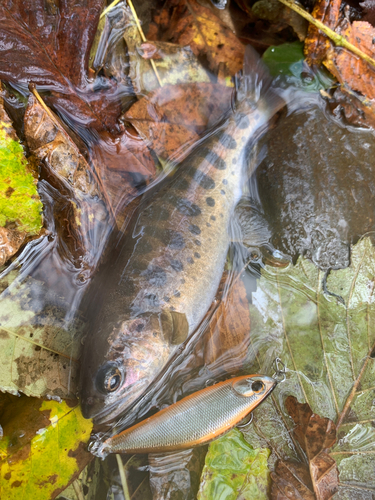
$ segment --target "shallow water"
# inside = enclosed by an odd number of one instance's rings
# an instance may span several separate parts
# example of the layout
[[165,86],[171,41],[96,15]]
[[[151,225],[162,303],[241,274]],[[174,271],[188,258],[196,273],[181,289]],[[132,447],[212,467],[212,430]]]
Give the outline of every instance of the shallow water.
[[[95,436],[101,438],[130,426],[197,390],[235,375],[255,372],[272,375],[277,355],[288,365],[287,379],[254,414],[254,422],[243,435],[254,448],[270,448],[269,469],[274,472],[277,459],[304,461],[304,457],[291,431],[293,425],[285,407],[286,396],[295,395],[300,402],[307,401],[316,414],[340,423],[337,442],[331,450],[339,466],[342,489],[338,498],[350,498],[350,487],[375,488],[372,477],[374,445],[373,420],[374,365],[372,356],[373,336],[373,293],[375,277],[372,243],[374,230],[373,203],[373,131],[348,126],[329,111],[326,101],[320,94],[292,90],[290,106],[279,113],[262,138],[248,153],[247,163],[254,174],[242,186],[247,199],[241,203],[239,218],[227,229],[233,236],[226,261],[224,275],[213,303],[197,330],[175,349],[166,366],[125,413],[94,429]],[[124,117],[115,137],[110,123],[104,131],[95,123],[95,116],[77,112],[82,108],[66,105],[67,94],[49,95],[58,88],[40,85],[47,103],[51,104],[86,157],[91,185],[98,186],[95,192],[82,194],[78,182],[66,185],[67,178],[42,164],[38,188],[44,207],[45,233],[30,243],[1,271],[0,326],[11,329],[54,352],[52,377],[48,361],[31,370],[32,354],[17,356],[17,377],[5,387],[9,392],[71,400],[78,396],[79,359],[83,337],[90,338],[87,328],[91,297],[87,292],[93,277],[106,272],[108,260],[114,260],[130,236],[131,221],[143,193],[151,199],[159,188],[172,182],[180,159],[189,152],[195,135],[185,144],[171,148],[172,165],[166,166],[154,143],[145,144],[136,131],[141,134],[138,121]],[[199,488],[206,447],[170,455],[123,456],[131,498],[195,498]],[[77,93],[92,109],[107,89],[108,118],[117,107],[125,114],[135,100],[135,93],[129,90],[128,61],[124,56],[122,32],[129,27],[120,10],[112,12],[111,29],[94,62],[97,79],[85,82]],[[111,455],[102,464],[97,458],[85,469],[85,499],[124,498],[117,460]],[[200,123],[186,121],[183,125],[196,134],[210,127],[230,108],[229,91],[219,105],[216,90],[206,100],[205,114]],[[23,118],[27,93],[25,85],[12,85],[2,94],[20,137],[24,139]],[[369,359],[349,410],[342,411],[366,359]],[[114,75],[120,85],[112,88],[107,74],[121,66],[121,72]],[[174,108],[176,94],[157,102]],[[206,96],[209,81],[197,89],[197,95]],[[11,318],[7,312],[11,302],[20,306]],[[43,388],[35,388],[34,379],[45,379]],[[75,498],[71,492],[58,498]]]

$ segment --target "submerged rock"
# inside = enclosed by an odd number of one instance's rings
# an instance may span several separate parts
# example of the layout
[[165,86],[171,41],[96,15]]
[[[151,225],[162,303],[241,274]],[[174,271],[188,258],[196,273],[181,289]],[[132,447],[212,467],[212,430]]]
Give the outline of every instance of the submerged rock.
[[295,260],[302,254],[311,259],[321,270],[344,268],[348,266],[350,261],[350,246],[366,233],[375,230],[375,166],[373,160],[375,156],[375,142],[373,132],[361,129],[345,128],[331,118],[323,111],[322,100],[318,97],[309,109],[292,113],[280,118],[275,128],[269,131],[264,140],[267,145],[267,153],[257,170],[256,174],[260,198],[272,232],[272,242],[275,247]]

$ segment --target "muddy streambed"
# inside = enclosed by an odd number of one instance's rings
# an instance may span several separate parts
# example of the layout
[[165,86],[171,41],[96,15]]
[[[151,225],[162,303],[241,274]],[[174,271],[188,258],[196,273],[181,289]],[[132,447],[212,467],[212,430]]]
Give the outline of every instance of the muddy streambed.
[[[0,7],[0,26],[4,42],[0,47],[1,100],[0,105],[0,251],[0,426],[0,498],[73,499],[260,499],[299,498],[372,499],[374,494],[374,302],[375,272],[374,167],[375,145],[372,116],[361,94],[341,91],[344,68],[328,54],[333,75],[304,59],[314,57],[310,42],[325,44],[276,2],[233,3],[229,6],[191,1],[134,4],[149,40],[145,43],[129,7],[121,2],[107,10],[105,1],[93,0],[69,6],[55,0],[32,5],[12,0]],[[285,378],[252,414],[252,421],[204,446],[174,452],[109,455],[103,460],[96,455],[100,443],[189,395],[232,377],[247,374],[274,375],[277,357],[286,365]],[[336,15],[349,24],[365,15],[349,5],[336,5]],[[244,53],[248,43],[258,50]]]

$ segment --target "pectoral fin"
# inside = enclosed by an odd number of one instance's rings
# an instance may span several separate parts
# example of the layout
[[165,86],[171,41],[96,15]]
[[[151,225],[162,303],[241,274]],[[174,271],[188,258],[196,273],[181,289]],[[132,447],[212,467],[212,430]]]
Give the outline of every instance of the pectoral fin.
[[189,324],[185,314],[174,311],[163,311],[160,315],[160,321],[164,337],[170,342],[168,343],[175,345],[180,344],[185,341],[188,336],[189,332]]

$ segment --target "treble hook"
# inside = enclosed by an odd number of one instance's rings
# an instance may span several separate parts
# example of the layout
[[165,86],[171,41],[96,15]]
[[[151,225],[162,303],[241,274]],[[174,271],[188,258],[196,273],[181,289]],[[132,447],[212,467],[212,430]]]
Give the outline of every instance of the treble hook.
[[250,413],[249,418],[245,417],[244,421],[242,421],[242,423],[237,424],[237,428],[241,430],[241,431],[246,429],[252,423],[253,419],[253,413]]
[[274,363],[276,367],[276,371],[272,377],[273,378],[278,382],[276,383],[281,383],[285,381],[286,379],[286,366],[281,360],[279,357],[276,357]]

